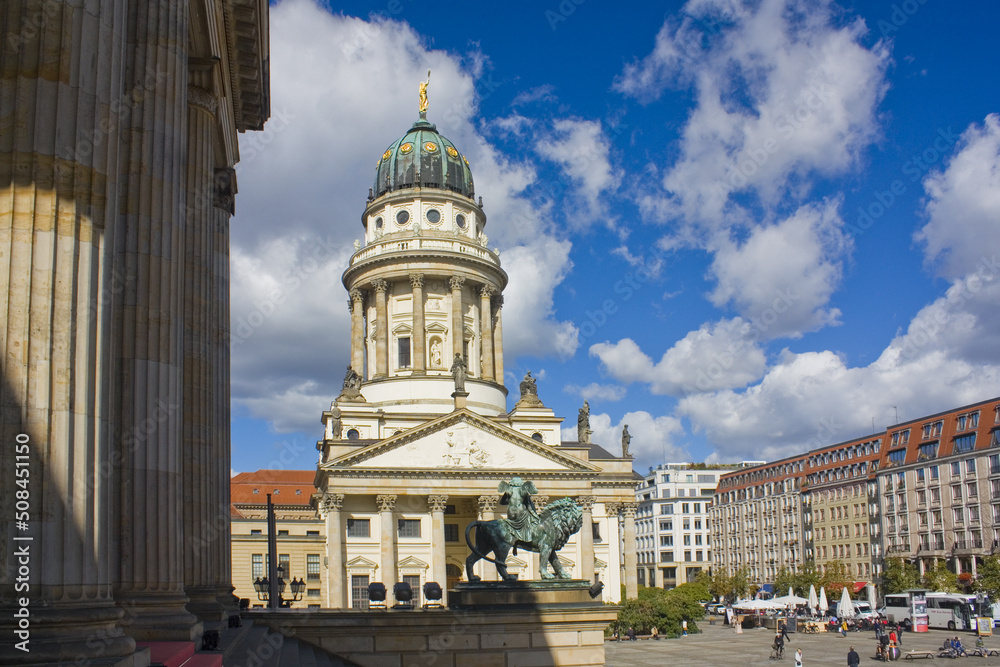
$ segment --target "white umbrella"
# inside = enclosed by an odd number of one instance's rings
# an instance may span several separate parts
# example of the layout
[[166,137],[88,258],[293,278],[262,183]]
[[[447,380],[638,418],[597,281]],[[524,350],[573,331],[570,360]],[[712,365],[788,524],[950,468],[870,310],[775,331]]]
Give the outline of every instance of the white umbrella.
[[815,586],[811,584],[810,587],[808,599],[808,605],[811,610],[814,614],[819,605],[818,597],[816,591]]
[[734,609],[749,610],[770,609],[774,607],[773,600],[759,600],[756,599],[752,600],[747,600],[739,601],[733,604]]
[[792,597],[794,596],[794,592],[792,586],[789,586],[788,593],[788,597]]
[[874,611],[877,605],[876,600],[876,594],[874,585],[870,582],[866,587],[868,600],[871,610]]
[[842,596],[837,608],[837,615],[841,618],[853,618],[856,614],[854,607],[851,600],[847,585],[843,589]]
[[771,601],[775,606],[782,607],[803,605],[807,603],[808,599],[792,594],[772,599]]
[[825,615],[829,608],[829,607],[825,591],[825,587],[821,587],[819,597],[818,608],[821,613]]

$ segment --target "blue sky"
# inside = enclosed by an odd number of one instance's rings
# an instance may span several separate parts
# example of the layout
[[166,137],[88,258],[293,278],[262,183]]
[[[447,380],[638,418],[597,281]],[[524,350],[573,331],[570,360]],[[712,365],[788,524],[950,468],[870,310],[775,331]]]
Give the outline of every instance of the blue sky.
[[858,436],[905,419],[1000,395],[1000,127],[995,34],[1000,8],[995,2],[866,2],[693,0],[687,3],[509,2],[480,11],[458,2],[337,3],[333,9],[309,0],[287,0],[271,5],[271,118],[264,132],[242,135],[237,212],[232,225],[233,470],[314,467],[321,413],[338,393],[349,353],[347,300],[339,278],[352,251],[376,159],[416,118],[417,85],[431,68],[429,119],[468,156],[488,217],[487,232],[511,278],[504,309],[506,383],[513,396],[526,369],[537,375],[541,400],[566,419],[566,439],[575,439],[575,412],[589,398],[596,441],[617,452],[622,424],[629,424],[637,471],[664,461],[770,459]]

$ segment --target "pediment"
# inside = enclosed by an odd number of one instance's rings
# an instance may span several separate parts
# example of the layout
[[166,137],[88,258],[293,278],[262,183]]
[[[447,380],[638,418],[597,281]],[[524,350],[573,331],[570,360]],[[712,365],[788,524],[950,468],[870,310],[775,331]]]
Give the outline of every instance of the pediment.
[[357,556],[346,563],[346,568],[370,569],[374,569],[378,567],[376,563],[362,556]]
[[534,440],[524,434],[463,409],[410,429],[321,465],[321,469],[334,470],[434,470],[444,474],[454,473],[531,471],[537,472],[595,473],[600,471],[594,465],[566,454],[549,445]]
[[397,567],[400,569],[421,569],[425,570],[429,568],[429,565],[425,562],[413,556],[408,556],[398,562]]

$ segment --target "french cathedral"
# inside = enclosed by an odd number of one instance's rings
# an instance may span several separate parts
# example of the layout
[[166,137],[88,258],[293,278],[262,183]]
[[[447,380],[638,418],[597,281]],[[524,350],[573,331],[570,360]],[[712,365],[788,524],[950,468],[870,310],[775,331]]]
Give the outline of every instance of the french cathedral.
[[[580,411],[577,442],[562,442],[559,417],[540,400],[536,382],[528,372],[509,411],[504,366],[502,325],[503,293],[508,281],[497,250],[487,247],[487,218],[466,156],[427,119],[426,82],[420,88],[419,119],[380,155],[361,221],[365,232],[342,277],[349,296],[351,357],[341,393],[322,417],[325,428],[316,475],[316,506],[326,525],[327,599],[331,608],[356,608],[366,605],[368,583],[408,582],[416,592],[428,581],[448,588],[465,579],[466,529],[471,522],[505,516],[498,485],[514,477],[532,481],[539,491],[533,500],[540,511],[550,501],[571,496],[583,509],[583,527],[559,553],[562,567],[575,578],[604,582],[604,600],[619,602],[623,583],[630,598],[636,595],[634,472],[630,455],[617,456],[590,441],[589,408]],[[508,558],[509,571],[524,579],[538,578],[538,554],[522,551]],[[495,566],[481,560],[474,571],[485,580],[497,579]]]

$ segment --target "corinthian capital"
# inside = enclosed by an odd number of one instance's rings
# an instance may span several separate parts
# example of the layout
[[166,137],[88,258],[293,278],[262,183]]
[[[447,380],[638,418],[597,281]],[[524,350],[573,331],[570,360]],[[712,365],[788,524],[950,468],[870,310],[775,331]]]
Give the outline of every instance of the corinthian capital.
[[591,512],[595,503],[595,496],[580,496],[576,498],[577,504],[581,507],[584,512]]
[[493,495],[478,496],[478,504],[480,513],[483,514],[495,511],[499,501],[499,496]]
[[623,515],[627,518],[635,518],[637,512],[638,506],[638,502],[622,502],[621,505],[621,511]]
[[462,289],[465,281],[465,278],[461,276],[454,276],[449,279],[449,285],[453,291]]
[[360,289],[355,288],[350,290],[349,297],[351,302],[363,302],[364,296]]
[[324,493],[320,505],[320,511],[324,516],[332,511],[339,511],[342,509],[344,498],[344,494],[336,493]]
[[382,495],[377,495],[376,498],[377,505],[380,512],[393,511],[395,508],[396,501],[398,496],[395,494],[386,494]]
[[445,512],[446,506],[449,496],[447,495],[428,495],[428,504],[432,512]]
[[388,287],[387,283],[384,279],[380,278],[376,278],[371,280],[371,284],[374,290],[378,293],[385,293]]
[[413,273],[409,275],[410,284],[414,288],[422,288],[424,284],[424,274],[420,273]]
[[495,292],[495,288],[491,285],[485,283],[480,289],[480,293],[482,298],[486,299],[490,299]]

